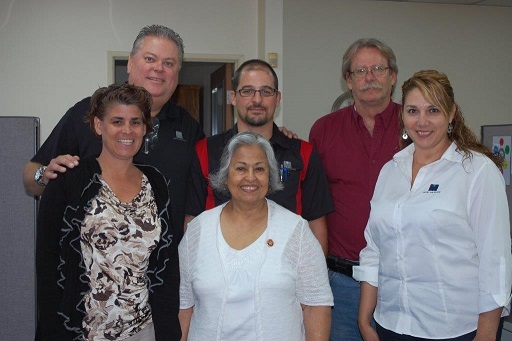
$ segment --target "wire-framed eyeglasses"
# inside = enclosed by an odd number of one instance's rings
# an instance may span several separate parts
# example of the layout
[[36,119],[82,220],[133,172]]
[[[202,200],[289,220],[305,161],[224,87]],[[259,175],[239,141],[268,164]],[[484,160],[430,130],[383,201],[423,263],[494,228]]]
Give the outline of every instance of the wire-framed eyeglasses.
[[236,92],[242,97],[254,97],[257,91],[259,93],[261,97],[270,97],[274,96],[277,92],[279,90],[269,87],[264,87],[260,89],[247,88],[243,88],[235,91]]
[[366,77],[367,73],[370,72],[375,76],[380,76],[384,75],[389,68],[389,67],[378,66],[374,66],[367,69],[368,68],[358,68],[350,71],[348,72],[354,76],[354,78],[362,78]]
[[144,138],[142,150],[145,154],[149,154],[150,151],[154,149],[158,140],[159,123],[159,119],[157,117],[153,117],[152,122],[153,130],[149,133],[144,136]]

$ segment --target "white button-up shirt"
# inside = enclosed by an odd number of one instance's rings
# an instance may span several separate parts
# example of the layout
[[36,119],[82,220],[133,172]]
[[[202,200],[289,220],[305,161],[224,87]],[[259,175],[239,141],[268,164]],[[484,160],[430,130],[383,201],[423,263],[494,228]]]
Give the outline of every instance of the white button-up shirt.
[[476,330],[478,314],[504,306],[504,314],[508,314],[512,281],[511,269],[512,265],[509,215],[503,177],[492,161],[479,153],[473,152],[470,160],[456,150],[456,146],[453,142],[439,160],[421,168],[411,188],[414,144],[397,153],[381,170],[371,204],[371,212],[365,232],[367,246],[360,252],[360,266],[354,268],[354,278],[378,287],[378,297],[374,318],[382,326],[397,333],[426,338],[451,338]]

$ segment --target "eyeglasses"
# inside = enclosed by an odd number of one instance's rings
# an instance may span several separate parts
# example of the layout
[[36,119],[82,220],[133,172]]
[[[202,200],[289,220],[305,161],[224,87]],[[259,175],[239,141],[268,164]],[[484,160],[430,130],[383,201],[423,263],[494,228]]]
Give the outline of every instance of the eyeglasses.
[[144,136],[143,148],[142,150],[145,154],[149,154],[150,151],[154,149],[158,140],[159,120],[157,117],[153,117],[152,120],[153,130],[149,133]]
[[389,68],[390,67],[374,66],[368,69],[366,68],[359,68],[352,71],[348,71],[355,77],[353,78],[359,78],[357,79],[364,78],[367,74],[369,72],[370,72],[375,76],[380,76],[384,75]]
[[260,89],[245,88],[234,91],[237,92],[242,97],[251,97],[255,96],[256,92],[259,92],[260,96],[265,97],[269,97],[274,96],[277,92],[279,90],[272,88],[268,87],[265,87]]

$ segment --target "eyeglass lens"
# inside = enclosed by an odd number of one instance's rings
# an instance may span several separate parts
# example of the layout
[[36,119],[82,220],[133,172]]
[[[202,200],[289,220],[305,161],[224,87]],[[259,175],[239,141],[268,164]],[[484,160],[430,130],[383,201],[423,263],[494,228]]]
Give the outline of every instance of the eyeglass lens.
[[242,89],[238,90],[238,93],[243,97],[254,97],[257,91],[262,97],[269,97],[273,96],[276,92],[276,90],[272,88],[263,88],[261,89]]

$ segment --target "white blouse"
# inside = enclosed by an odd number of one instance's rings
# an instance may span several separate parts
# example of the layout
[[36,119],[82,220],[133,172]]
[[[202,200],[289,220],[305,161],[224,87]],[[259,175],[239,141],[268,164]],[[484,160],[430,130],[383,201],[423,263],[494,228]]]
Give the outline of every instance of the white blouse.
[[440,159],[420,169],[411,189],[414,144],[399,152],[381,170],[371,204],[371,211],[365,234],[367,245],[360,253],[360,266],[354,269],[354,278],[378,287],[378,297],[374,318],[382,326],[397,333],[423,338],[451,338],[476,330],[479,313],[505,307],[504,314],[508,314],[512,281],[510,229],[509,215],[503,177],[490,159],[474,151],[472,159],[465,159],[453,142]]
[[256,340],[255,310],[254,297],[257,275],[264,259],[264,248],[267,237],[267,233],[262,233],[259,238],[250,245],[241,250],[235,250],[228,245],[224,238],[219,223],[217,234],[217,240],[219,248],[219,252],[225,271],[227,283],[227,293],[223,327],[221,338],[222,341],[237,341],[241,340],[248,341]]
[[[306,220],[267,199],[268,209],[268,227],[264,233],[262,243],[255,242],[261,249],[261,262],[255,269],[255,277],[251,303],[255,308],[240,314],[254,314],[255,340],[305,340],[301,304],[313,306],[333,306],[333,298],[329,284],[325,259],[320,246],[310,229]],[[189,340],[213,340],[232,339],[232,335],[223,335],[224,327],[233,330],[231,315],[226,316],[228,299],[232,300],[233,296],[229,282],[229,271],[222,259],[222,247],[219,243],[219,219],[225,204],[204,212],[189,223],[187,230],[179,246],[181,283],[180,288],[180,309],[194,308],[189,331]]]

